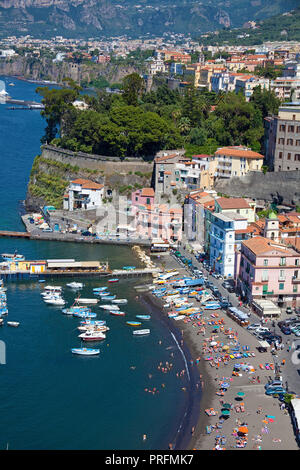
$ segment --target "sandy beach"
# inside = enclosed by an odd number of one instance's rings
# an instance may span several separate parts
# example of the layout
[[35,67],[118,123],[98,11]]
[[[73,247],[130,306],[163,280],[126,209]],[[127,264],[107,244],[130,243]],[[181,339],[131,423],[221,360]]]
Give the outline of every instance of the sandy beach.
[[[286,345],[282,351],[277,351],[276,359],[270,352],[260,353],[257,349],[260,342],[246,329],[227,316],[225,312],[221,310],[216,311],[204,310],[202,315],[197,320],[193,320],[188,317],[183,320],[176,321],[168,319],[167,314],[173,308],[165,309],[161,306],[165,302],[155,298],[155,304],[160,306],[164,316],[169,320],[180,333],[181,345],[191,356],[189,367],[193,369],[194,381],[194,387],[197,382],[201,384],[201,399],[195,401],[189,420],[185,423],[185,449],[202,450],[229,450],[241,448],[249,450],[295,450],[299,449],[295,439],[290,417],[287,411],[280,408],[281,402],[276,398],[266,395],[264,387],[267,382],[275,377],[275,370],[265,365],[275,363],[274,358],[279,365],[288,355]],[[228,417],[222,416],[223,403],[230,404],[231,409]],[[174,268],[174,259],[165,256],[166,269]],[[232,356],[232,349],[238,349],[243,356],[239,358]],[[204,411],[213,407],[216,414],[209,417]],[[281,368],[284,383],[285,368],[289,367],[288,361]],[[186,275],[185,269],[175,264],[177,271]],[[208,324],[211,322],[219,322],[218,327]],[[246,432],[242,433],[238,430],[243,427]],[[226,389],[219,388],[226,382]],[[207,357],[213,358],[208,362]],[[240,364],[238,368],[233,367]],[[200,305],[195,301],[195,305]],[[223,391],[223,396],[219,395]]]

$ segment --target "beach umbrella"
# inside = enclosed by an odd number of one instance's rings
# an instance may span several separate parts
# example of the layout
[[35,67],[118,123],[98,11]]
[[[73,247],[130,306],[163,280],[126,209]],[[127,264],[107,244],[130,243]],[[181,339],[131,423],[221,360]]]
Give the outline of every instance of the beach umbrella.
[[246,394],[243,392],[239,392],[238,391],[237,396],[242,397]]
[[222,415],[227,416],[231,415],[230,414],[230,411],[225,409],[226,410],[222,410]]
[[226,409],[230,410],[231,408],[231,404],[227,403],[226,403],[222,405],[222,409],[226,410]]
[[228,345],[224,345],[226,346],[223,346],[223,350],[227,350],[230,349]]
[[214,341],[213,341],[209,344],[212,346],[216,346],[218,343]]
[[246,426],[242,426],[238,428],[238,432],[242,433],[243,434],[247,434],[248,432],[248,428]]

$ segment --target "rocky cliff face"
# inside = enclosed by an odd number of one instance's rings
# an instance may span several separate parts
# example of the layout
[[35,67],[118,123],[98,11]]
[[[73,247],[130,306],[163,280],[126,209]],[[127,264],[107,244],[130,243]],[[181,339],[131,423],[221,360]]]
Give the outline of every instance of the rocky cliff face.
[[212,0],[208,3],[196,0],[142,0],[138,2],[134,0],[0,0],[0,35],[29,33],[35,35],[46,37],[60,34],[66,37],[89,37],[103,35],[119,35],[126,34],[134,36],[147,33],[160,35],[167,31],[198,33],[230,26],[236,27],[251,19],[260,19],[270,16],[275,13],[281,13],[290,10],[298,5],[298,0],[233,0]]

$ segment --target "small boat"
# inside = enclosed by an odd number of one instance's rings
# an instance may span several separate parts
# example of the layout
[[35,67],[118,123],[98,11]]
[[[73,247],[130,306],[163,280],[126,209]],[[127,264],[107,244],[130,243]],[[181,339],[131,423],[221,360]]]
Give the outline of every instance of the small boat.
[[11,254],[5,253],[1,254],[2,257],[4,261],[23,261],[25,260],[25,256],[23,255],[17,254],[17,252],[13,253],[15,254]]
[[141,322],[129,321],[128,321],[125,323],[129,326],[141,326]]
[[106,325],[106,321],[104,320],[82,320],[84,321],[80,321],[80,324],[84,326],[102,326]]
[[177,321],[179,320],[181,320],[187,317],[184,315],[178,315],[172,318]]
[[115,283],[119,281],[119,279],[115,278],[108,280],[108,282],[113,283]]
[[74,354],[88,356],[97,355],[100,353],[100,349],[84,348],[72,348],[71,351]]
[[47,282],[43,279],[38,280],[39,283],[42,283]]
[[125,316],[125,312],[114,310],[115,311],[110,311],[111,316],[112,315],[119,316]]
[[53,286],[49,285],[44,287],[44,291],[56,292],[60,292],[62,291],[62,287],[60,286]]
[[103,333],[99,331],[95,331],[89,332],[91,331],[86,331],[85,333],[81,333],[78,337],[82,340],[87,341],[97,341],[106,339],[106,335]]
[[150,334],[150,329],[142,329],[140,330],[135,330],[133,331],[133,335],[141,336]]
[[106,304],[108,305],[104,304],[106,305],[100,305],[100,309],[101,308],[105,310],[114,311],[118,311],[119,309],[120,308],[116,305],[110,304],[112,305]]
[[149,315],[136,315],[136,318],[143,320],[150,320],[151,318],[151,316]]
[[121,269],[126,270],[133,270],[137,268],[134,266],[123,266],[123,268]]
[[127,304],[128,300],[127,302],[127,299],[113,299],[112,302],[114,304]]
[[108,288],[106,287],[96,287],[98,288],[93,288],[93,292],[102,292],[106,290]]
[[109,300],[113,302],[116,298],[116,295],[112,295],[108,296],[105,296],[105,299],[103,300]]
[[79,282],[70,282],[72,283],[67,283],[66,286],[71,288],[74,289],[79,289],[83,288],[84,284]]
[[94,292],[95,295],[99,295],[102,299],[102,297],[107,297],[111,295],[110,292]]
[[96,313],[88,312],[74,312],[73,315],[74,317],[90,319],[98,317]]
[[4,319],[2,318],[0,318],[0,326],[3,326],[4,322]]
[[89,298],[79,298],[75,299],[77,301],[75,302],[86,304],[97,304],[99,301],[99,299]]
[[57,305],[61,306],[66,304],[64,303],[66,303],[64,299],[60,298],[52,298],[54,299],[48,298],[50,299],[45,299],[44,301],[49,304],[53,305]]
[[20,323],[19,322],[11,321],[7,321],[7,325],[10,326],[14,327],[18,327]]

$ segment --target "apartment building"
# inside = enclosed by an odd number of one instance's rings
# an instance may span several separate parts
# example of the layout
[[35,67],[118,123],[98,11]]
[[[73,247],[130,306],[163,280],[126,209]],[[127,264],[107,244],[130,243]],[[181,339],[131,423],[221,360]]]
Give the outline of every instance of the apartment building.
[[215,176],[222,178],[230,178],[235,176],[239,177],[244,176],[250,171],[260,171],[263,163],[264,156],[245,147],[226,147],[220,148],[215,152],[214,157],[217,163]]
[[300,170],[300,103],[298,102],[284,103],[279,109],[278,116],[273,116],[265,118],[265,140],[266,162],[270,169],[276,171],[283,171]]

